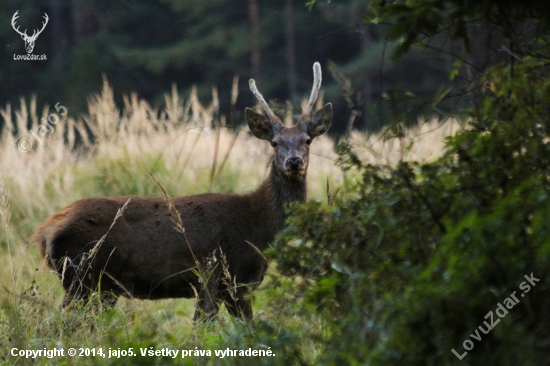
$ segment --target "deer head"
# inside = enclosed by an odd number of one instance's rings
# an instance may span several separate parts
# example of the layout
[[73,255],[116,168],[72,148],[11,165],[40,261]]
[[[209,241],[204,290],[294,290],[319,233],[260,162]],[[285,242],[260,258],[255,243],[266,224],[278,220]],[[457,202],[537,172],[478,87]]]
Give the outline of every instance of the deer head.
[[25,43],[25,47],[28,54],[32,53],[34,48],[35,42],[38,36],[44,29],[48,23],[49,19],[46,13],[43,16],[45,20],[42,24],[42,29],[38,30],[34,29],[32,36],[28,36],[26,32],[27,30],[23,32],[19,31],[19,25],[16,29],[16,20],[19,16],[18,15],[18,11],[16,11],[12,18],[11,24],[14,30],[19,34],[20,34]]
[[277,169],[291,179],[305,177],[309,161],[309,150],[312,140],[316,137],[323,134],[329,129],[332,119],[332,105],[328,102],[324,107],[312,114],[312,110],[320,89],[322,78],[320,63],[315,62],[313,66],[314,76],[314,85],[307,105],[295,125],[291,127],[285,127],[277,116],[271,110],[264,98],[259,92],[253,79],[249,81],[250,88],[268,117],[255,112],[248,107],[245,112],[246,120],[253,135],[259,138],[270,142],[274,150],[273,163]]

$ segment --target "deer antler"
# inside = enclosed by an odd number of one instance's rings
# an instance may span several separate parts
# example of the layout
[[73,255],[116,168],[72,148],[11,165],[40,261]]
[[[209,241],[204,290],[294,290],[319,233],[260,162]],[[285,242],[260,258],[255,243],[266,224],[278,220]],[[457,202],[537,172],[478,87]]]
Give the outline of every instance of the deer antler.
[[249,81],[249,85],[251,90],[257,99],[260,105],[264,111],[265,111],[272,122],[276,122],[281,123],[280,119],[275,115],[261,94],[258,90],[255,83],[254,79],[250,79]]
[[49,18],[45,12],[43,18],[45,18],[45,22],[42,22],[42,29],[40,31],[34,30],[33,35],[29,38],[37,38],[39,34],[43,33],[42,32],[45,28],[48,23],[49,19]]
[[19,31],[19,27],[18,25],[16,29],[16,20],[19,16],[18,13],[18,9],[13,16],[11,22],[12,28],[26,40],[33,40],[37,38],[39,34],[43,33],[42,32],[45,28],[48,23],[49,19],[49,18],[46,13],[45,13],[43,17],[45,20],[42,24],[42,29],[38,30],[34,30],[32,36],[28,36],[26,32],[27,30],[23,32]]
[[312,90],[310,98],[307,105],[303,110],[303,116],[307,116],[310,115],[314,104],[316,100],[321,86],[322,78],[321,66],[320,66],[319,62],[315,62],[313,66],[314,77],[314,81]]
[[[314,78],[313,86],[312,90],[307,106],[303,110],[302,117],[309,116],[317,99],[319,91],[321,86],[322,78],[322,74],[321,67],[319,62],[315,62],[313,66]],[[272,122],[277,121],[281,123],[280,119],[274,114],[261,94],[258,90],[255,83],[254,79],[249,79],[249,85],[251,90],[256,97],[263,110],[267,113],[269,117]]]
[[24,36],[28,37],[25,29],[25,32],[23,32],[19,31],[19,27],[18,25],[16,29],[16,20],[19,16],[18,13],[18,9],[13,16],[12,19],[11,23],[12,27],[16,32],[22,36]]

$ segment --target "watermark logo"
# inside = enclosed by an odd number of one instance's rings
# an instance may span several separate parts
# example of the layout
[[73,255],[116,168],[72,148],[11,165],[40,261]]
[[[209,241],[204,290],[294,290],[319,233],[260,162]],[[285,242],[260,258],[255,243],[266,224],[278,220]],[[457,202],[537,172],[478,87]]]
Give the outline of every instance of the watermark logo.
[[[510,296],[502,301],[504,305],[498,302],[495,312],[498,318],[494,317],[494,314],[492,310],[487,313],[484,318],[489,320],[489,324],[487,321],[482,322],[485,326],[481,325],[469,336],[473,339],[479,342],[482,340],[483,336],[488,334],[509,312],[515,305],[519,304],[520,300],[516,296],[516,290]],[[519,286],[520,290],[522,290],[521,297],[523,297],[541,280],[534,277],[533,272],[529,275],[524,275],[524,278],[528,281],[522,282]],[[460,361],[473,349],[475,345],[473,341],[467,338],[463,343],[463,348],[466,350],[460,355],[455,349],[451,349],[452,352]]]
[[67,108],[58,102],[55,106],[57,113],[52,113],[48,115],[47,121],[44,117],[41,121],[42,122],[38,127],[36,132],[29,130],[29,138],[25,137],[21,138],[18,142],[18,148],[23,152],[27,152],[31,150],[33,146],[35,141],[39,145],[43,143],[43,141],[41,137],[45,137],[48,133],[55,131],[54,126],[59,122],[60,118],[59,116],[63,116],[67,114]]
[[17,10],[14,14],[11,21],[12,28],[20,35],[24,41],[26,51],[28,55],[18,55],[14,54],[14,60],[47,60],[46,55],[36,55],[32,54],[35,44],[36,40],[45,28],[48,23],[49,19],[48,15],[44,12],[44,22],[42,22],[42,27],[40,30],[34,29],[33,33],[30,37],[27,33],[27,29],[23,32],[19,31],[19,26],[16,26],[16,20],[19,16]]

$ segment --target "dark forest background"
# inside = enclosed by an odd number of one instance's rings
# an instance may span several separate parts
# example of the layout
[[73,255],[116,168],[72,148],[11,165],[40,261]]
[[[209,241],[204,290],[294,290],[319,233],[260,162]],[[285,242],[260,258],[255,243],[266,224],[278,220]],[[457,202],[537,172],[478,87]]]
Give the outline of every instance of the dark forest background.
[[[295,107],[308,95],[311,84],[313,62],[320,61],[324,69],[325,99],[335,105],[334,133],[343,132],[353,114],[355,127],[376,130],[403,115],[414,123],[419,113],[434,114],[434,100],[438,101],[436,113],[449,114],[465,101],[459,90],[467,87],[468,72],[463,70],[452,83],[449,76],[457,56],[466,50],[462,43],[453,42],[444,29],[422,47],[416,48],[396,60],[393,56],[402,39],[389,41],[384,36],[388,26],[377,23],[364,0],[321,1],[309,6],[302,0],[254,0],[238,1],[216,0],[138,0],[134,1],[32,0],[23,2],[7,0],[0,9],[0,42],[3,46],[0,58],[0,105],[37,95],[39,106],[61,102],[73,117],[86,112],[87,96],[101,88],[103,74],[113,86],[119,102],[124,94],[134,91],[157,107],[162,104],[164,95],[174,82],[184,96],[193,85],[197,85],[200,99],[206,103],[211,97],[211,87],[218,87],[221,113],[229,113],[232,80],[239,75],[238,113],[255,102],[248,88],[247,80],[251,77],[257,78],[262,91],[270,100],[283,104],[290,100]],[[20,17],[16,20],[21,29],[39,29],[45,12],[49,17],[49,23],[37,39],[34,54],[47,54],[47,61],[14,61],[14,54],[25,54],[23,39],[11,28],[11,18],[18,9]],[[481,24],[468,30],[474,42],[467,57],[474,66],[487,64],[491,30]],[[232,120],[242,124],[242,116],[238,115]]]

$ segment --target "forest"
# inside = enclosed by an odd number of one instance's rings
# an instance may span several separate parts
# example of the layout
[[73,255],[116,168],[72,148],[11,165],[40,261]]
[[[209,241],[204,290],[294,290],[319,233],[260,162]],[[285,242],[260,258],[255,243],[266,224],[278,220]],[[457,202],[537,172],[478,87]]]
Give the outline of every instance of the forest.
[[[0,37],[4,46],[0,65],[0,364],[279,365],[550,365],[550,2],[543,0],[309,0],[249,0],[245,1],[149,0],[118,2],[71,0],[32,0],[24,3],[7,0],[0,9]],[[287,128],[306,103],[312,87],[314,61],[321,63],[323,83],[315,109],[332,102],[333,118],[329,131],[311,142],[306,201],[285,205],[284,227],[261,255],[268,265],[264,282],[238,286],[260,286],[248,297],[254,308],[253,321],[240,321],[224,306],[214,321],[193,322],[194,299],[142,300],[122,295],[111,310],[101,304],[102,289],[62,310],[64,270],[60,277],[46,265],[31,235],[48,216],[80,198],[104,196],[156,196],[169,198],[202,193],[246,193],[254,190],[269,176],[277,143],[257,139],[245,121],[245,107],[262,112],[248,82],[253,77],[271,108]],[[110,241],[118,220],[124,220],[124,205],[113,219],[112,227],[97,242]],[[211,273],[200,268],[193,272],[204,288],[208,288]],[[231,268],[225,268],[227,287],[232,288]],[[38,32],[32,48],[27,38]]]
[[[239,77],[238,91],[247,91],[247,79],[261,77],[265,92],[278,104],[295,103],[306,96],[312,63],[318,61],[325,65],[331,63],[342,78],[326,76],[324,84],[325,96],[335,104],[335,122],[332,133],[338,134],[344,131],[353,113],[356,128],[378,130],[404,112],[413,122],[420,113],[431,114],[432,110],[426,108],[442,91],[461,86],[447,77],[455,61],[452,55],[465,53],[463,45],[449,41],[449,35],[444,33],[434,39],[422,49],[415,49],[397,59],[393,56],[399,41],[386,39],[387,25],[366,20],[369,16],[368,2],[357,0],[319,2],[314,5],[294,0],[256,0],[233,2],[221,0],[172,0],[123,2],[70,0],[32,0],[20,6],[18,1],[6,0],[0,11],[0,39],[4,45],[0,62],[0,106],[36,95],[39,105],[62,103],[74,117],[86,111],[86,97],[101,89],[103,75],[113,84],[117,104],[122,104],[122,95],[134,92],[157,107],[162,103],[164,95],[175,83],[180,93],[186,94],[196,85],[200,101],[205,103],[211,99],[211,88],[217,88],[221,112],[227,116],[233,113],[232,123],[242,124],[242,109],[255,101],[247,92],[240,93],[235,110],[231,110],[231,90],[234,78]],[[45,13],[50,21],[37,39],[34,54],[47,56],[47,60],[28,62],[14,60],[14,55],[25,54],[23,41],[10,25],[16,10],[19,16],[16,25],[30,34],[41,27]],[[477,65],[487,62],[487,50],[482,42],[476,42],[468,57],[470,62]],[[443,114],[454,112],[461,101],[450,91],[438,106]],[[473,37],[487,38],[490,30],[482,27],[473,30]]]

